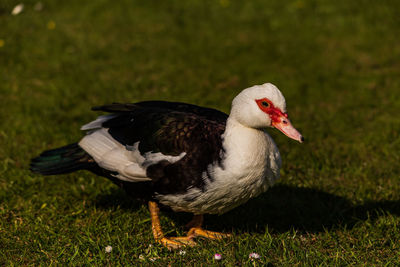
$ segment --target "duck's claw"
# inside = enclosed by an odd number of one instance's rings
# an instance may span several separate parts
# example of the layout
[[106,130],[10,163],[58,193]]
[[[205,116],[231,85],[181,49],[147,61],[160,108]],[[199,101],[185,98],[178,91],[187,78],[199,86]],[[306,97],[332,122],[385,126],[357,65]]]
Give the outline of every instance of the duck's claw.
[[169,250],[181,248],[187,246],[195,246],[196,244],[191,238],[187,237],[163,237],[163,238],[156,240],[156,241],[169,249]]
[[197,236],[208,238],[208,239],[221,240],[221,239],[231,237],[231,234],[229,234],[217,232],[205,230],[200,227],[194,227],[190,229],[188,233],[188,236],[193,237],[199,237]]
[[186,236],[182,237],[170,237],[171,240],[176,241],[184,245],[190,246],[193,247],[197,244],[194,240],[193,242],[193,237],[189,236]]

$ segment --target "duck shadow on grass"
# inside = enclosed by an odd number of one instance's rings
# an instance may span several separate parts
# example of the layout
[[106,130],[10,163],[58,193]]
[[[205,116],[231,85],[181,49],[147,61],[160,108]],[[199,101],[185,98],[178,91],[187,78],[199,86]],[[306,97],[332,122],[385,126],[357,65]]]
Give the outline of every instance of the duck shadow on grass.
[[[315,233],[339,227],[353,228],[356,223],[369,219],[374,220],[387,213],[400,215],[400,201],[370,201],[362,205],[354,205],[346,198],[314,189],[305,188],[283,185],[277,185],[260,196],[233,210],[223,215],[209,215],[205,217],[205,228],[211,230],[227,232],[246,232],[250,233],[255,232],[263,233],[266,227],[271,230],[279,233],[286,232],[292,229],[301,232]],[[97,206],[100,208],[118,207],[130,211],[134,211],[140,208],[143,203],[132,199],[121,190],[116,188],[110,194],[104,195],[100,195],[97,200]],[[163,212],[161,216],[167,216],[183,227],[191,218],[191,214],[183,213]]]

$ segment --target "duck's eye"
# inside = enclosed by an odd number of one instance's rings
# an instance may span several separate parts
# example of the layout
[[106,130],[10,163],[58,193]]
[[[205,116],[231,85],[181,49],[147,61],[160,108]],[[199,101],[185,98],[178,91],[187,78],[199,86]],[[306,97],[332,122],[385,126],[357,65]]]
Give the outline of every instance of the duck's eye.
[[270,105],[268,102],[264,101],[263,100],[261,104],[263,105],[263,106],[268,108]]

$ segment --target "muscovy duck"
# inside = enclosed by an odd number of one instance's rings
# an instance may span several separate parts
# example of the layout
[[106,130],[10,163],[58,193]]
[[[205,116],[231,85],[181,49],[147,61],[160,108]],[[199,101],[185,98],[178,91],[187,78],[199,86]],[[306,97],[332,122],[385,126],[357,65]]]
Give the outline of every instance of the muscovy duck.
[[[106,177],[124,189],[131,196],[148,202],[152,223],[152,229],[155,240],[169,248],[176,248],[186,245],[194,245],[193,237],[201,236],[216,240],[230,235],[202,229],[203,214],[222,214],[242,204],[270,188],[278,178],[281,165],[281,158],[277,147],[272,139],[265,131],[265,127],[274,127],[293,139],[303,143],[304,139],[287,118],[285,98],[274,84],[267,83],[245,89],[233,99],[230,116],[217,110],[184,103],[160,101],[148,101],[129,104],[121,104],[117,103],[93,108],[94,111],[110,112],[81,127],[88,133],[79,142],[45,152],[31,161],[31,171],[45,175],[53,175],[67,173],[78,170],[88,170],[98,175]],[[165,237],[162,231],[159,218],[159,204],[169,207],[173,210],[194,213],[193,219],[188,225],[190,229],[186,237]]]

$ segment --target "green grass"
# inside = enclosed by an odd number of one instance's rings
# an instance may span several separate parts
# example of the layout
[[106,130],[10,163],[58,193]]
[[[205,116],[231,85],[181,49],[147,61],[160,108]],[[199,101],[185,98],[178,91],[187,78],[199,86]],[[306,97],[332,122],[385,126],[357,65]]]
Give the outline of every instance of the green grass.
[[[226,265],[251,264],[248,254],[255,251],[262,256],[255,265],[297,266],[334,265],[395,265],[400,263],[400,44],[399,1],[315,1],[234,1],[230,0],[186,1],[43,1],[43,11],[34,11],[35,0],[25,1],[25,10],[17,16],[9,15],[16,1],[7,0],[0,3],[0,207],[0,265],[40,265],[59,264],[128,265],[151,264],[150,258],[157,257],[155,262],[161,265]],[[222,216],[207,216],[205,225],[208,229],[234,232],[234,237],[223,242],[200,240],[198,247],[185,249],[185,255],[169,251],[153,242],[147,207],[129,198],[109,181],[86,172],[47,177],[32,174],[28,169],[30,159],[44,150],[76,141],[82,136],[79,127],[96,117],[89,107],[117,101],[130,102],[152,99],[183,101],[218,108],[228,113],[232,98],[243,88],[268,81],[276,84],[284,92],[292,122],[306,138],[306,143],[298,144],[274,130],[269,131],[279,146],[283,160],[282,178],[275,187],[259,197]],[[162,221],[164,229],[170,235],[183,235],[188,215],[163,213]],[[213,260],[214,253],[223,254],[220,263]],[[104,253],[107,245],[114,247],[112,253]]]

